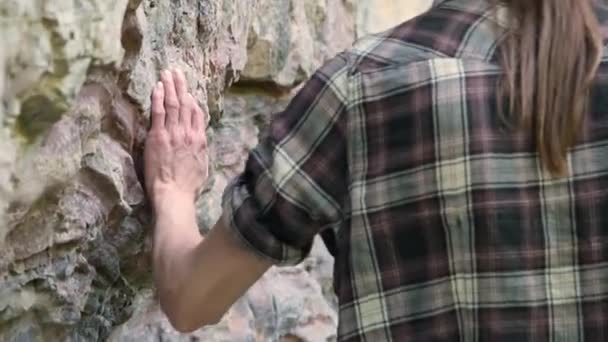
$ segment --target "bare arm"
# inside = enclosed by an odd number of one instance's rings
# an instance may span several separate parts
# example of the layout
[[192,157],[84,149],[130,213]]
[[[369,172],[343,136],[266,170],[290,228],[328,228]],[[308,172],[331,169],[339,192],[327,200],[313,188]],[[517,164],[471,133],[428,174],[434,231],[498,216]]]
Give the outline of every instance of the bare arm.
[[155,280],[163,309],[177,330],[188,331],[218,321],[225,312],[272,264],[291,265],[299,263],[308,255],[315,236],[325,227],[339,225],[343,218],[341,203],[345,203],[348,192],[347,175],[347,150],[345,142],[346,115],[349,101],[349,57],[340,55],[330,61],[315,73],[298,92],[284,112],[273,117],[268,137],[250,153],[244,173],[229,186],[223,197],[223,218],[205,239],[200,236],[195,218],[194,200],[198,189],[207,181],[208,159],[203,113],[187,90],[185,78],[182,72],[163,72],[159,83],[152,93],[152,127],[148,135],[145,152],[145,172],[147,191],[155,210],[154,257]]
[[194,200],[196,192],[207,180],[208,159],[202,112],[186,89],[185,76],[179,72],[163,72],[162,79],[153,91],[152,104],[152,127],[146,143],[146,184],[155,212],[156,221],[154,235],[154,277],[162,308],[175,328],[183,332],[194,330],[204,325],[216,323],[236,300],[272,265],[269,261],[263,260],[241,246],[221,221],[214,227],[208,237],[204,238],[200,235],[196,221]]
[[191,201],[178,197],[172,198],[168,196],[165,205],[159,206],[156,217],[154,262],[155,278],[159,291],[161,306],[175,328],[182,332],[194,330],[204,325],[217,323],[234,302],[240,298],[250,286],[256,282],[271,265],[269,261],[263,260],[244,248],[239,244],[221,221],[217,223],[208,236],[204,239],[199,235],[194,213],[194,206]]

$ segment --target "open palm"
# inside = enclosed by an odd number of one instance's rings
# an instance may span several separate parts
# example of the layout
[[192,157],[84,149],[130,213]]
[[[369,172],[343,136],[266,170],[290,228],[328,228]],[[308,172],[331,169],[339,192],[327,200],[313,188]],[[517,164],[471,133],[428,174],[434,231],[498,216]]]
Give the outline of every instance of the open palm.
[[151,119],[152,125],[146,141],[145,152],[145,179],[147,191],[155,207],[166,197],[167,193],[177,194],[194,198],[197,192],[205,183],[208,177],[208,164],[207,141],[204,124],[203,112],[187,89],[186,80],[182,71],[162,71],[161,76],[161,81],[157,83],[152,93]]

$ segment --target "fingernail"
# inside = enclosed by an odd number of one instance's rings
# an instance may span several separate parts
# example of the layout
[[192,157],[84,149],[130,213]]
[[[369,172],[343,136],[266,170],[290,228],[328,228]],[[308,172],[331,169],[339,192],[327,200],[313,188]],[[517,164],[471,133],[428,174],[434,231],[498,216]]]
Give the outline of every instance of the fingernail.
[[158,89],[162,89],[163,88],[163,84],[160,80],[156,85]]
[[165,70],[162,72],[165,77],[171,77],[171,72],[169,70]]

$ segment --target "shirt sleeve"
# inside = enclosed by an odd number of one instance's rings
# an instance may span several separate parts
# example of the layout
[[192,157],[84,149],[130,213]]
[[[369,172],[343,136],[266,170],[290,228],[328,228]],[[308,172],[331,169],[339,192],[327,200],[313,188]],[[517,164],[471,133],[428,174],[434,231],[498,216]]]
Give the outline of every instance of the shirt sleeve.
[[293,99],[284,111],[273,117],[268,134],[250,154],[243,173],[230,184],[225,191],[222,202],[223,210],[222,220],[230,228],[246,247],[280,265],[293,265],[299,263],[309,254],[315,235],[324,229],[339,224],[343,218],[343,206],[347,191],[347,157],[345,137],[346,123],[346,113],[348,106],[348,70],[347,55],[341,54],[328,62],[311,77]]

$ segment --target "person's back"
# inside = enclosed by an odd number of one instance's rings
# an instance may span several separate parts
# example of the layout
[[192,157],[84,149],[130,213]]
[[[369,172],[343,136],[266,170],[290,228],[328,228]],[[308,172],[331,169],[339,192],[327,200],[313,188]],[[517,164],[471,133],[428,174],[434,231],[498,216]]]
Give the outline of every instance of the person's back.
[[602,8],[586,4],[584,0],[535,0],[503,1],[502,7],[483,0],[445,0],[421,16],[383,34],[363,39],[346,58],[350,60],[348,113],[345,120],[349,172],[348,227],[336,230],[336,259],[336,289],[340,302],[340,341],[568,341],[608,339],[608,194],[608,56],[601,56],[602,39],[595,14],[605,18]]
[[164,72],[152,95],[152,130],[146,146],[146,184],[156,213],[155,270],[161,305],[175,326],[184,332],[217,321],[232,303],[273,264],[297,264],[308,255],[315,236],[320,233],[335,258],[334,286],[339,300],[339,341],[608,341],[608,180],[608,55],[604,55],[606,11],[589,0],[455,0],[443,0],[426,13],[383,34],[365,38],[354,47],[328,62],[305,84],[284,111],[273,118],[268,134],[251,154],[243,174],[228,186],[224,196],[222,217],[205,240],[199,236],[194,215],[195,190],[206,182],[207,153],[201,111],[187,92],[183,73]]

